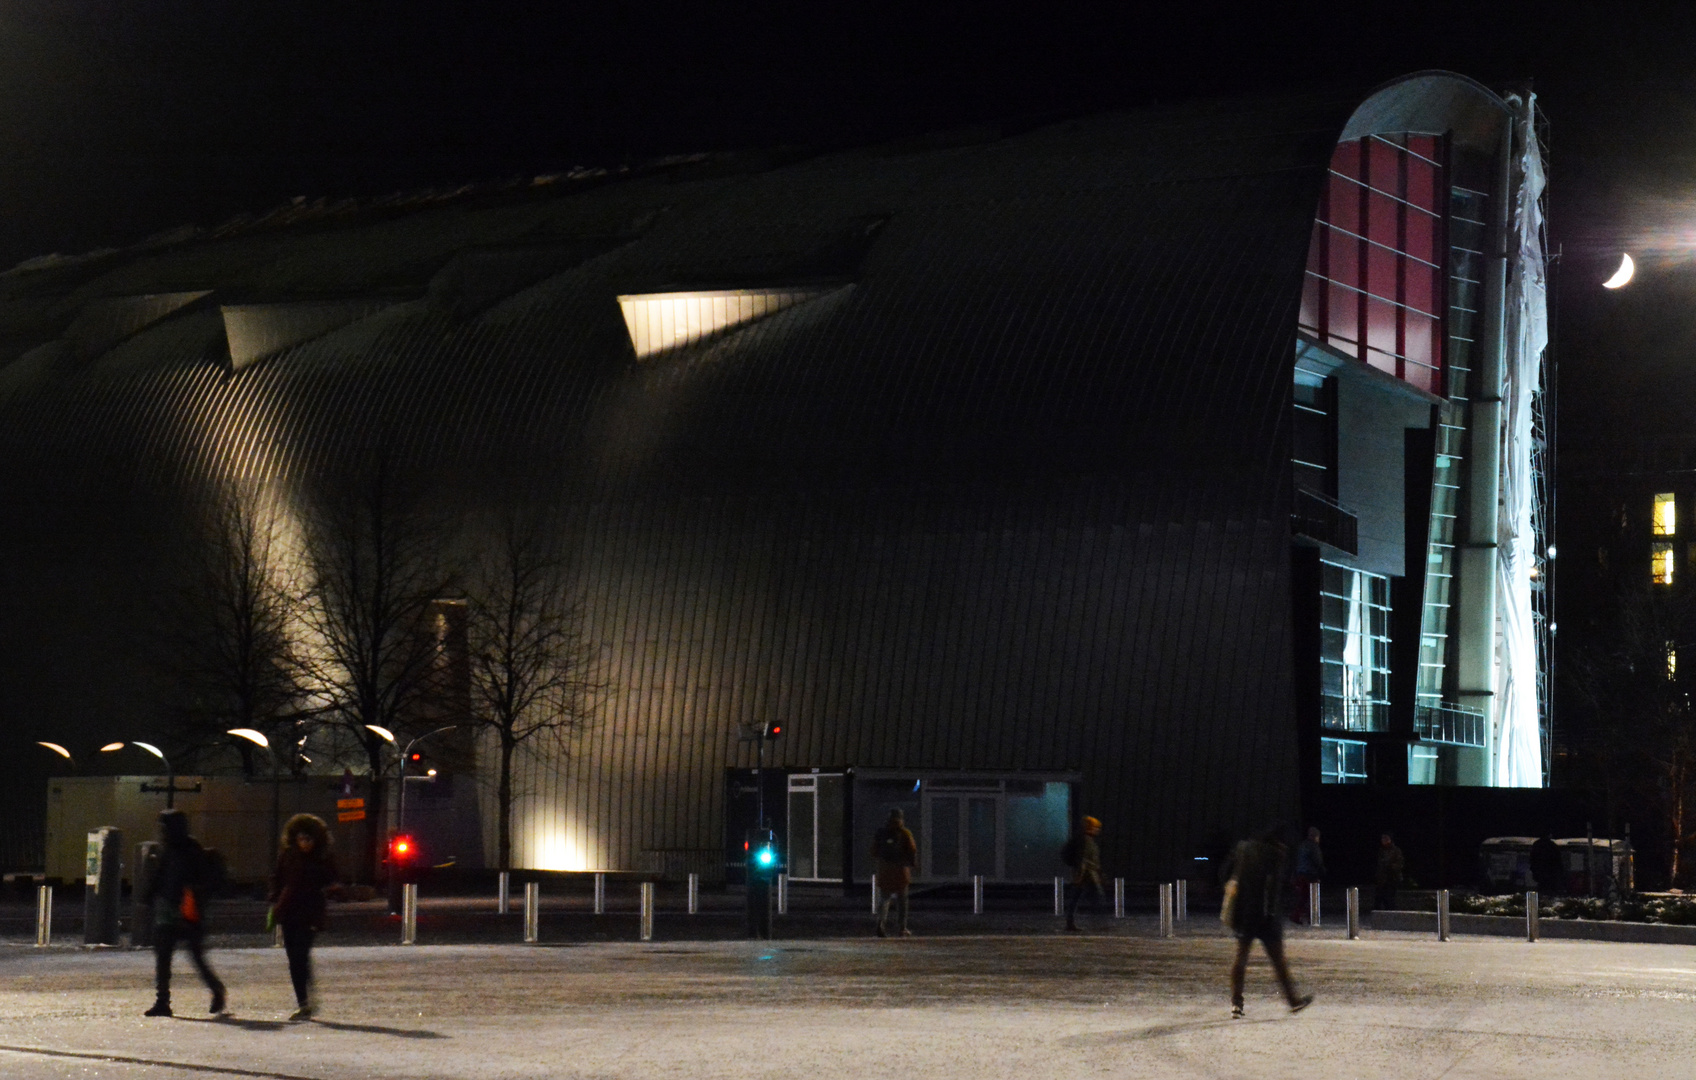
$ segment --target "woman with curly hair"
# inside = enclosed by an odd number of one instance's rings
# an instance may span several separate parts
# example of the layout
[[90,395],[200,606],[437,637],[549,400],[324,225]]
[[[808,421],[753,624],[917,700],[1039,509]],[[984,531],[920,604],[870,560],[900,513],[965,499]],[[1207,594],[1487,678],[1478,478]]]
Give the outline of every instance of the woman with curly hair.
[[327,907],[325,891],[338,880],[331,848],[331,839],[323,819],[304,813],[291,817],[285,827],[276,866],[270,883],[271,922],[280,927],[298,1007],[291,1020],[310,1020],[315,1007],[310,953],[316,933],[323,929]]

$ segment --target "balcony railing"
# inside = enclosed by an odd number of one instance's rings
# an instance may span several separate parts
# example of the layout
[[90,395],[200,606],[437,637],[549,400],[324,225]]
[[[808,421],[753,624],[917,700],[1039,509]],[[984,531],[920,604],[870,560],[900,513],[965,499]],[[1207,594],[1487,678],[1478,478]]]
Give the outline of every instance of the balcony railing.
[[1292,533],[1329,545],[1350,554],[1358,554],[1358,522],[1356,514],[1327,497],[1301,487],[1296,487],[1292,507]]
[[1482,747],[1486,745],[1486,716],[1480,709],[1444,703],[1436,705],[1416,705],[1414,725],[1415,733],[1424,741],[1470,747]]

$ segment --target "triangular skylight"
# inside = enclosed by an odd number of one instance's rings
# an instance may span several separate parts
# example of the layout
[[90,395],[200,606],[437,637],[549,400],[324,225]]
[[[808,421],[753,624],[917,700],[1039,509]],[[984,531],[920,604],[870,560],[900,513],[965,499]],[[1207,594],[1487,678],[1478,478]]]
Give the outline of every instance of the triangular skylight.
[[357,300],[311,301],[245,305],[226,305],[221,308],[227,339],[232,371],[238,371],[264,358],[334,331],[392,306],[393,300],[361,299]]
[[724,290],[619,295],[618,299],[637,358],[643,359],[674,349],[689,346],[711,336],[753,322],[836,290],[837,285],[786,289]]
[[85,303],[64,334],[84,357],[93,357],[99,355],[163,318],[208,295],[208,290],[98,298]]

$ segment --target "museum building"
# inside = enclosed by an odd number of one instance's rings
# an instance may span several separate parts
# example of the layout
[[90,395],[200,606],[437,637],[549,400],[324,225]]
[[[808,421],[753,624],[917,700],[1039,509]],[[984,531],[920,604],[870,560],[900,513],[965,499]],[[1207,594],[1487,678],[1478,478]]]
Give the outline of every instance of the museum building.
[[[1420,788],[1545,786],[1550,716],[1547,587],[1552,571],[1541,157],[1533,100],[1447,73],[1417,73],[1361,95],[1181,103],[1001,132],[956,133],[838,153],[709,156],[372,201],[308,203],[81,258],[43,257],[0,275],[0,484],[8,593],[0,619],[14,772],[47,767],[28,746],[164,728],[169,705],[148,640],[190,519],[221,489],[262,487],[296,543],[311,544],[306,507],[357,463],[380,453],[463,535],[509,504],[547,508],[600,660],[593,720],[566,747],[522,753],[514,856],[521,867],[722,873],[763,797],[796,880],[865,881],[870,831],[897,806],[919,837],[921,881],[1047,881],[1073,820],[1096,815],[1113,872],[1147,880],[1187,872],[1212,842],[1278,820],[1328,822],[1354,813],[1346,788],[1417,800]],[[481,851],[458,852],[464,866],[493,859],[493,814],[483,797]]]

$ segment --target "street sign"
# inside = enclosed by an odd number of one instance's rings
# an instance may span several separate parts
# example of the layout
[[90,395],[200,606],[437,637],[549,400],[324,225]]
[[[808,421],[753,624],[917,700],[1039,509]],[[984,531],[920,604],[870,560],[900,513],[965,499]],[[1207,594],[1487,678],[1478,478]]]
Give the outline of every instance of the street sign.
[[337,801],[338,810],[344,810],[363,809],[365,805],[363,798],[344,798]]
[[356,810],[338,812],[338,821],[344,823],[364,820],[366,817],[366,811],[362,809]]

